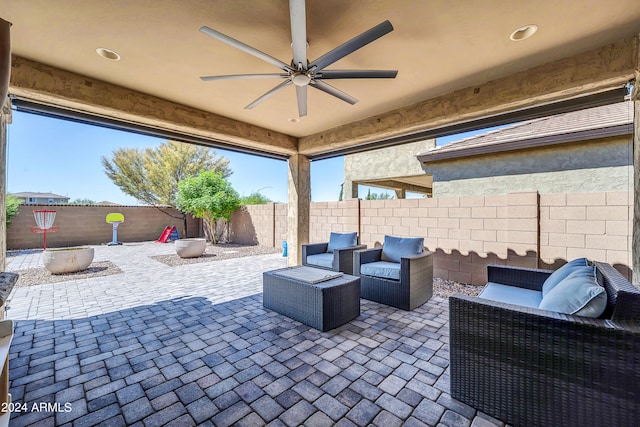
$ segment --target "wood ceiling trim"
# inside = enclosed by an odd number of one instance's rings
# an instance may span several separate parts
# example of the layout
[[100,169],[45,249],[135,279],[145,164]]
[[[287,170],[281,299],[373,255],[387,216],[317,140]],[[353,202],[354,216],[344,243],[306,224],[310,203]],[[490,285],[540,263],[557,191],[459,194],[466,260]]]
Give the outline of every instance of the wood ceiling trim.
[[297,153],[297,138],[200,110],[77,74],[19,57],[13,55],[9,93],[26,100],[101,117],[108,117],[128,123],[138,124],[193,136],[221,141],[244,148],[251,148],[264,152],[289,155]]
[[441,96],[312,135],[300,138],[299,153],[309,156],[314,156],[370,142],[482,118],[571,98],[600,92],[621,86],[635,77],[637,66],[638,35],[609,45],[546,64],[480,85],[470,87]]

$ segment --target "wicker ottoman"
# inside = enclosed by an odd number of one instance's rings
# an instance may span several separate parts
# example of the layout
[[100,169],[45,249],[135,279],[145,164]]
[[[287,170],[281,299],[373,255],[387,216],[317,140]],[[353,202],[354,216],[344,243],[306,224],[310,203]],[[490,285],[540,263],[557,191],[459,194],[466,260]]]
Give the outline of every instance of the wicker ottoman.
[[360,278],[344,274],[338,277],[316,283],[305,281],[304,276],[315,277],[332,273],[324,270],[303,266],[297,266],[263,273],[263,306],[321,331],[326,331],[347,323],[360,315]]

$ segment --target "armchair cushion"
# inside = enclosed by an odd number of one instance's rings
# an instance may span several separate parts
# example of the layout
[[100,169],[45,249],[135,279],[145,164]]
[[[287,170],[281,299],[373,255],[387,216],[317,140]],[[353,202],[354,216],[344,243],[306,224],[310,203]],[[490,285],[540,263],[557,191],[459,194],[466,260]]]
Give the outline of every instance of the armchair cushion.
[[597,281],[596,276],[595,267],[584,267],[575,271],[559,283],[542,298],[539,307],[541,309],[587,317],[598,318],[604,311],[607,304],[607,295],[605,290]]
[[381,261],[367,263],[361,265],[360,272],[361,274],[389,279],[400,280],[400,263]]
[[336,249],[352,247],[357,245],[357,232],[349,233],[339,233],[331,232],[330,237],[328,244],[327,251],[328,253],[332,253]]
[[528,307],[538,308],[542,299],[542,293],[539,291],[512,286],[489,282],[482,290],[478,297],[489,300],[505,303]]
[[579,258],[569,262],[558,269],[551,274],[544,282],[542,287],[542,291],[543,297],[562,281],[564,279],[580,267],[589,266],[587,258]]
[[403,238],[391,236],[385,236],[382,250],[381,259],[383,261],[388,261],[398,263],[400,263],[400,258],[414,255],[418,255],[422,253],[424,242],[424,238]]
[[334,254],[332,253],[320,253],[322,254],[308,255],[306,261],[307,264],[321,267],[329,269],[333,268],[333,264]]

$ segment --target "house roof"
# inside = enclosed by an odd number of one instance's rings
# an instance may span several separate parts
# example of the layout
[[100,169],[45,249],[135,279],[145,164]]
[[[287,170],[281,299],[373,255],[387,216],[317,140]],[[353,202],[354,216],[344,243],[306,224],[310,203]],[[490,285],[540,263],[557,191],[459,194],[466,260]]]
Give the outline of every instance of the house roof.
[[69,197],[56,194],[52,193],[30,192],[19,192],[17,193],[11,193],[13,196],[21,198],[27,198],[31,197],[36,198],[56,198],[69,199]]
[[626,102],[618,103],[535,119],[519,123],[500,129],[477,135],[424,151],[416,155],[421,162],[437,161],[461,157],[473,156],[538,147],[571,142],[582,141],[612,136],[627,135],[633,133],[633,102]]

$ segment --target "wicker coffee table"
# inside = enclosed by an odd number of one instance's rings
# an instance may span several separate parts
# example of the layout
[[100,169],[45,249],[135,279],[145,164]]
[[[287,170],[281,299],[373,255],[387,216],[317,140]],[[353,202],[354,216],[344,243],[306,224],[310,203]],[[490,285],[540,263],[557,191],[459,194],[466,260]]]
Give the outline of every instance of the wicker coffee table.
[[[304,266],[297,266],[263,273],[263,306],[321,331],[326,331],[347,323],[360,315],[360,278],[344,274],[324,281],[322,276],[337,274],[330,271]],[[323,280],[315,283],[309,281]]]

